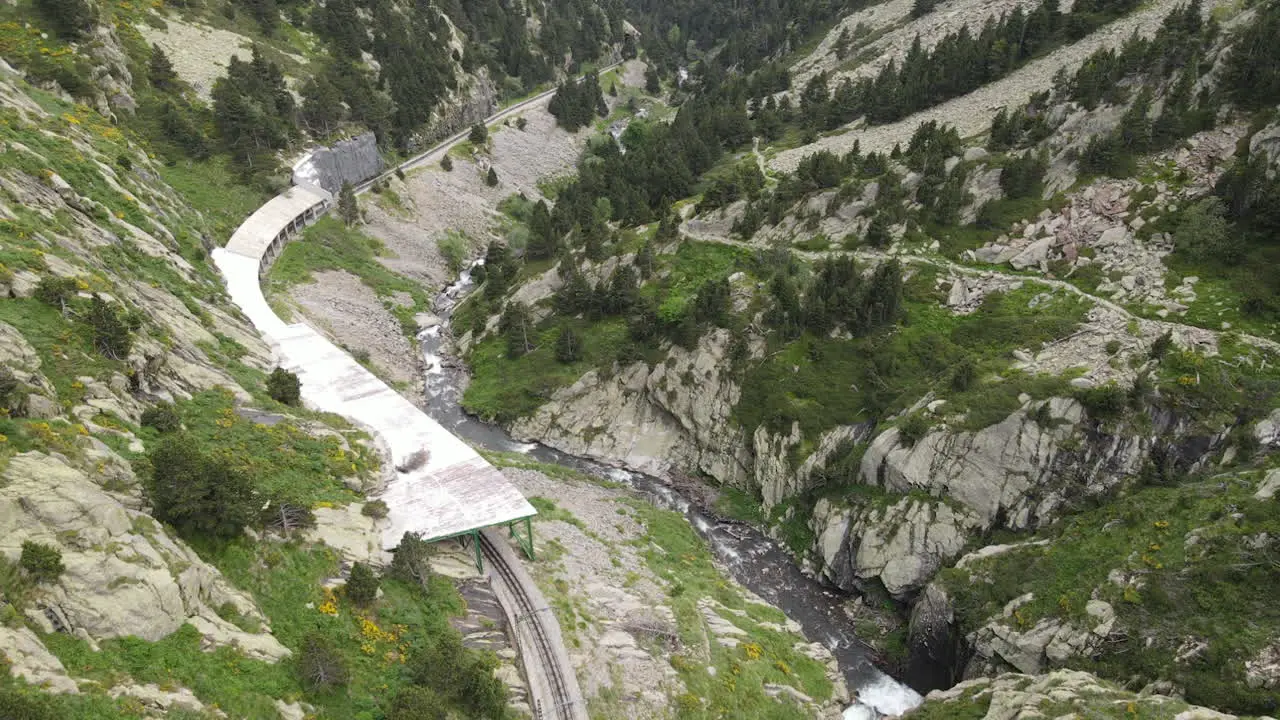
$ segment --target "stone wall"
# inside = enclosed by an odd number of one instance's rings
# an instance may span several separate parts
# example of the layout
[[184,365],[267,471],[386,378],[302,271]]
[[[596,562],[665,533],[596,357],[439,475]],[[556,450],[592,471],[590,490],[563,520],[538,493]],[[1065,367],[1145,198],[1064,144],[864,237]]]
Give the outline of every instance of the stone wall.
[[356,185],[381,173],[384,168],[384,161],[379,153],[374,133],[368,132],[315,151],[294,168],[292,180],[295,185],[314,185],[336,195],[344,183]]

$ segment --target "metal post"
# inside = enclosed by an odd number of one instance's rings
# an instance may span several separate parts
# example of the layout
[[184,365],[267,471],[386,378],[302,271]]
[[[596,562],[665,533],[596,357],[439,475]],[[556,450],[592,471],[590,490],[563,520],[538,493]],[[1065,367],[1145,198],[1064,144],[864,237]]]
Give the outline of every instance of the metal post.
[[475,559],[477,570],[479,572],[484,573],[479,531],[474,529],[471,534],[474,547]]
[[534,549],[532,531],[531,518],[527,516],[524,520],[527,539],[526,551],[531,561],[536,560]]

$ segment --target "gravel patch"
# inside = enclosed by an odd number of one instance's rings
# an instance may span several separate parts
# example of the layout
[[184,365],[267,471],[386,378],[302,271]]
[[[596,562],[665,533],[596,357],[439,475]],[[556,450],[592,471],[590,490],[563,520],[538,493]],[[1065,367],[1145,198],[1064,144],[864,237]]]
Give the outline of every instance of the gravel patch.
[[170,58],[179,77],[190,85],[202,99],[208,100],[215,80],[225,74],[231,57],[237,57],[243,61],[248,61],[252,55],[250,39],[236,33],[207,26],[187,23],[171,18],[165,18],[167,29],[159,29],[144,23],[134,25],[147,42],[160,46]]
[[367,351],[381,376],[395,381],[410,382],[416,378],[417,355],[412,345],[402,332],[398,320],[385,308],[381,299],[356,276],[344,271],[327,271],[314,274],[315,283],[293,287],[290,291],[290,297],[316,327],[352,352]]

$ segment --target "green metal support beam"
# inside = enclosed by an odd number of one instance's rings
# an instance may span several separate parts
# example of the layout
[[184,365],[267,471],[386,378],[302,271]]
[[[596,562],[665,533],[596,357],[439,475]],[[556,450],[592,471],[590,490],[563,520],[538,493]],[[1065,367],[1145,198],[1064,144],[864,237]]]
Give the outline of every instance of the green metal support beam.
[[510,536],[514,538],[530,560],[536,560],[533,543],[531,517],[523,518],[524,530],[524,537],[517,531],[516,527],[520,520],[513,521],[508,524],[509,528]]

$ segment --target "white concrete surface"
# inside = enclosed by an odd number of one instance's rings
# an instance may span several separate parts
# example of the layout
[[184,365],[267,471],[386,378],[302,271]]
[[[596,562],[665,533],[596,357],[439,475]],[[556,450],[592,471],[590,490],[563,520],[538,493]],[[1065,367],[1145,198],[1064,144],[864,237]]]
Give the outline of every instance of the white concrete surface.
[[[394,549],[405,532],[416,532],[428,539],[445,537],[534,515],[536,511],[496,468],[310,326],[284,323],[269,307],[259,285],[260,271],[288,240],[288,235],[324,210],[330,200],[327,194],[296,186],[274,198],[249,217],[233,235],[226,248],[216,249],[212,255],[226,282],[229,295],[273,348],[279,365],[298,374],[302,384],[302,398],[309,407],[338,414],[373,434],[389,451],[397,471],[381,497],[389,505],[389,525],[382,535],[383,548]],[[425,449],[426,462],[414,462]]]

